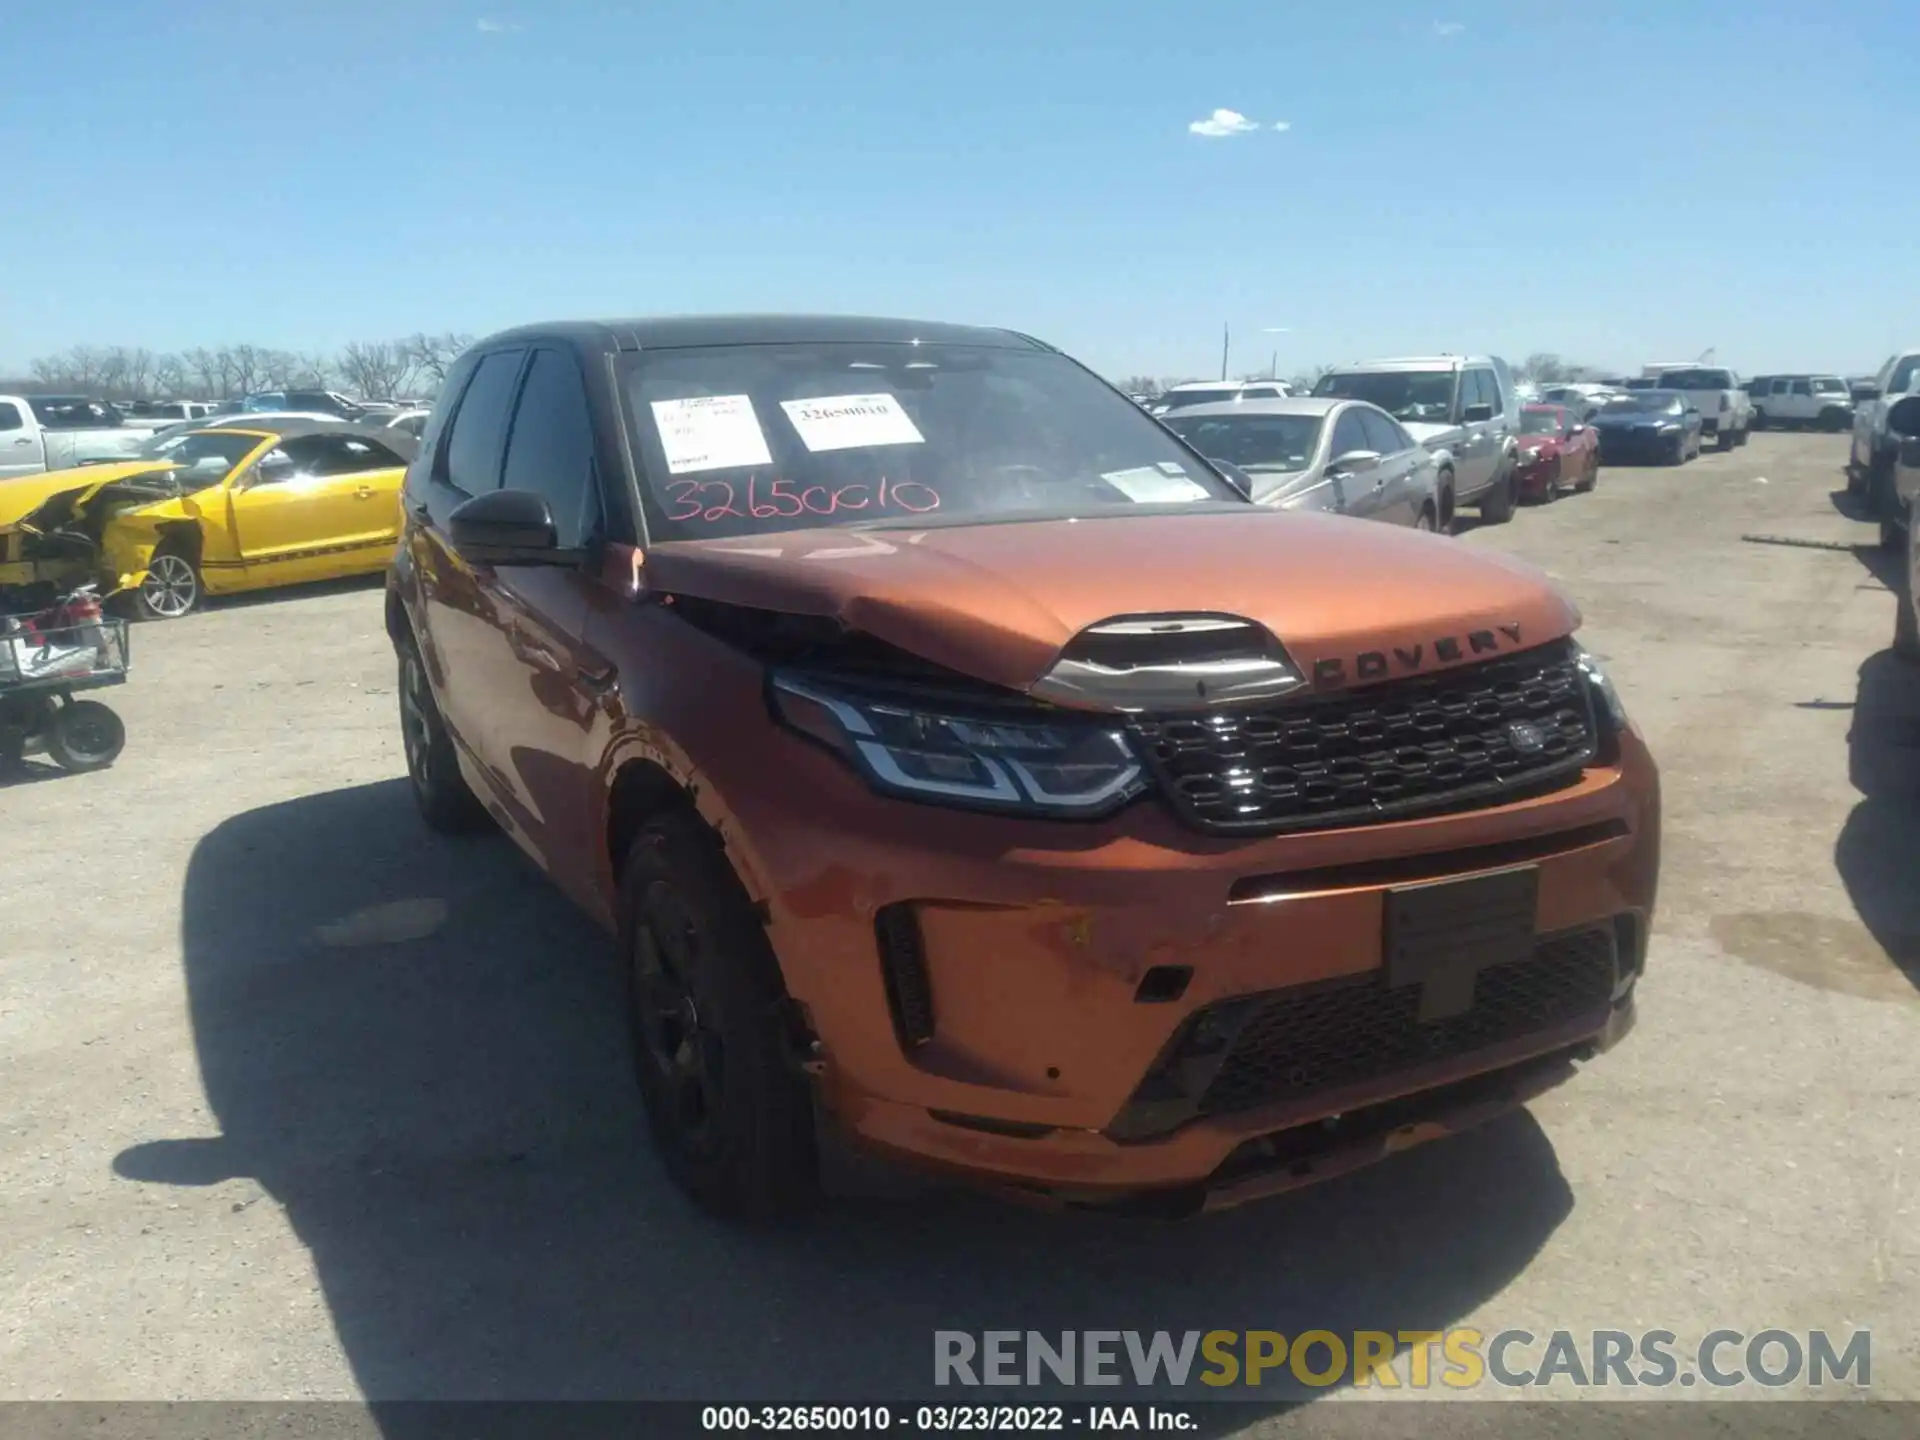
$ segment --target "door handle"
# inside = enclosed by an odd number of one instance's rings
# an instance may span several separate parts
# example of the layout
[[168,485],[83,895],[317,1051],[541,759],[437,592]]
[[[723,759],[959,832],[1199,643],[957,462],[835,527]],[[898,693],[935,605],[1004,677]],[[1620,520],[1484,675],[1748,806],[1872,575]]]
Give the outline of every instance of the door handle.
[[22,437],[15,440],[13,443],[16,447],[30,446],[33,442],[30,437]]

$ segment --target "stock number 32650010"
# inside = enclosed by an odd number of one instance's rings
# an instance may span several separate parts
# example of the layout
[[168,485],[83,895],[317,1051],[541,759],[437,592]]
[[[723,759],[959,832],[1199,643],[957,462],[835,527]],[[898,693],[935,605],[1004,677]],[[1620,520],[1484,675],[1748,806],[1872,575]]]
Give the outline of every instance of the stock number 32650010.
[[880,480],[876,484],[854,483],[834,488],[816,484],[796,489],[791,481],[775,478],[762,489],[759,477],[751,477],[742,488],[729,481],[674,480],[666,487],[674,507],[666,517],[673,522],[717,522],[727,519],[794,519],[809,515],[830,516],[844,512],[883,511],[912,514],[926,513],[939,509],[941,496],[931,487],[921,482]]

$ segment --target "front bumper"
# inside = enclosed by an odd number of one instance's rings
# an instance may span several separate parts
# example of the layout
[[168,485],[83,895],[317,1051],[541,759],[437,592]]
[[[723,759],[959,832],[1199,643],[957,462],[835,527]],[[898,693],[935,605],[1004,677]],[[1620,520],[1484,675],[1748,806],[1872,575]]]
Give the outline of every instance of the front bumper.
[[1676,439],[1684,442],[1684,433],[1664,432],[1649,428],[1601,429],[1599,439],[1602,460],[1609,463],[1627,463],[1651,461],[1664,458],[1671,454]]
[[1554,455],[1529,461],[1522,456],[1515,465],[1514,474],[1520,495],[1529,500],[1545,498],[1559,481],[1563,464],[1561,457]]
[[[767,916],[767,932],[815,1047],[811,1064],[824,1106],[857,1141],[919,1162],[1049,1196],[1092,1203],[1149,1192],[1228,1203],[1329,1174],[1516,1104],[1570,1074],[1573,1060],[1612,1044],[1628,1025],[1658,878],[1658,776],[1637,735],[1621,735],[1618,763],[1589,769],[1565,789],[1491,809],[1328,831],[1240,840],[1191,832],[1151,797],[1102,823],[1050,823],[977,815],[879,797],[821,748],[770,727],[754,746],[729,745],[702,768],[731,857]],[[1635,938],[1620,951],[1614,984],[1549,1024],[1271,1101],[1192,1116],[1165,1132],[1125,1137],[1122,1122],[1147,1080],[1199,1011],[1241,997],[1379,983],[1388,890],[1520,863],[1538,867],[1534,931],[1542,937],[1622,925]]]

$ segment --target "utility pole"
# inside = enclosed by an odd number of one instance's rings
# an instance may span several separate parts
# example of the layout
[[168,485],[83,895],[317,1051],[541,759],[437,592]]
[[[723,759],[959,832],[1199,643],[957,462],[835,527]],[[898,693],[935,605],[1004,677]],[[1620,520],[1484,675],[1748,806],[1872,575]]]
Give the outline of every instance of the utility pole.
[[1227,379],[1230,347],[1230,327],[1227,322],[1223,322],[1223,336],[1221,370],[1220,378],[1223,382]]

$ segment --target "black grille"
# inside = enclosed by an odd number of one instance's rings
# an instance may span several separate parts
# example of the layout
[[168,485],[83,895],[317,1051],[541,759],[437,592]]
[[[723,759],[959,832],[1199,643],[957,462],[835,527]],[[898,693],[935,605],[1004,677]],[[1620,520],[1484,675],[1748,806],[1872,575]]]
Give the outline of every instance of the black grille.
[[[1244,1007],[1238,1033],[1197,1103],[1197,1114],[1236,1112],[1393,1074],[1421,1064],[1456,1057],[1570,1022],[1609,1006],[1616,981],[1613,928],[1597,927],[1540,939],[1529,959],[1486,969],[1476,977],[1471,1009],[1443,1020],[1420,1023],[1418,986],[1388,987],[1383,971],[1359,980],[1289,989],[1226,1004]],[[1189,1025],[1188,1035],[1205,1031],[1204,1010]]]
[[903,1049],[912,1049],[931,1040],[935,1031],[933,1000],[921,933],[913,906],[898,902],[878,910],[875,921],[876,938],[886,996],[898,1040]]
[[1590,685],[1579,670],[1569,644],[1563,642],[1442,674],[1384,682],[1329,696],[1283,701],[1259,710],[1139,720],[1134,730],[1162,791],[1187,822],[1202,830],[1263,833],[1383,820],[1475,801],[1492,803],[1576,773],[1595,758],[1598,738]]

